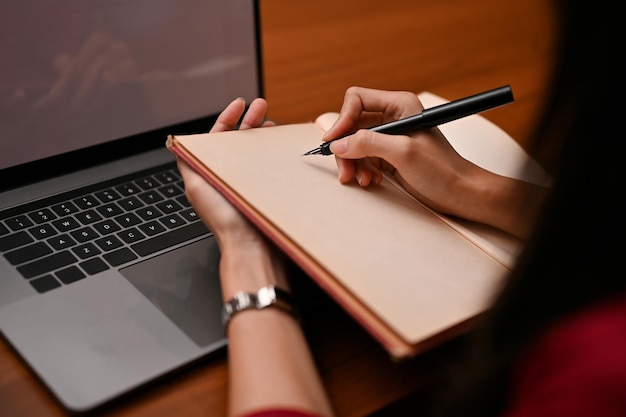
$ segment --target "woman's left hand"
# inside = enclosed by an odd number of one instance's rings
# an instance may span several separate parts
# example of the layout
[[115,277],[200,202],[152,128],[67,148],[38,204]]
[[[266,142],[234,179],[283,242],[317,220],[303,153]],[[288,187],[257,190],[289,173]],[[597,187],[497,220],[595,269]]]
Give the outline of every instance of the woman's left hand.
[[[243,241],[257,241],[259,237],[256,228],[247,221],[224,197],[183,161],[179,158],[177,163],[185,185],[185,194],[199,216],[215,235],[221,247],[230,244],[239,244]],[[240,130],[273,125],[275,123],[265,120],[268,105],[264,99],[258,98],[253,101],[242,119],[245,109],[245,101],[239,98],[231,102],[219,116],[210,132],[221,132],[235,129],[241,118]]]

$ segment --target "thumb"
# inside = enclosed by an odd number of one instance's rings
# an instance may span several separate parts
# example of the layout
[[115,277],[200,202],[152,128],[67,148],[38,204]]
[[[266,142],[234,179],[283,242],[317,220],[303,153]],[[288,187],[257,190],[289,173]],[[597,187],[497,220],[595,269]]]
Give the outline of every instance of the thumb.
[[412,138],[408,136],[384,134],[367,130],[359,130],[354,134],[332,142],[329,149],[338,157],[346,159],[360,159],[368,157],[377,157],[385,160],[394,166],[406,158],[407,152]]

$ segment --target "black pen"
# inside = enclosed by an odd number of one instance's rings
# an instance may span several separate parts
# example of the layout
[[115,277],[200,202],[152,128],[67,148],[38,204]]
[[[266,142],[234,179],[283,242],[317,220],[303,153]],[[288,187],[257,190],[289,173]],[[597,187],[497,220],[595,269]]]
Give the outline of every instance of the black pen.
[[[395,135],[406,134],[419,130],[437,126],[458,119],[509,103],[513,101],[513,94],[510,86],[506,85],[498,88],[457,100],[423,110],[421,113],[391,122],[373,127],[367,129],[376,132]],[[309,155],[331,155],[330,144],[334,141],[346,137],[344,136],[324,143],[317,148],[307,152],[302,156]]]

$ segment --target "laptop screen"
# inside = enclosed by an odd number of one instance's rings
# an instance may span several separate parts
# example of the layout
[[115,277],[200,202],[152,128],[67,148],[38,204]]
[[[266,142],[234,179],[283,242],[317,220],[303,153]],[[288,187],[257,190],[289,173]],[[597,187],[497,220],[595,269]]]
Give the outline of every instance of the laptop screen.
[[43,0],[21,0],[3,3],[0,15],[0,173],[3,189],[36,180],[42,175],[58,174],[113,158],[163,146],[167,134],[203,131],[209,128],[217,114],[233,99],[241,95],[248,101],[262,94],[261,83],[257,8],[254,0]]

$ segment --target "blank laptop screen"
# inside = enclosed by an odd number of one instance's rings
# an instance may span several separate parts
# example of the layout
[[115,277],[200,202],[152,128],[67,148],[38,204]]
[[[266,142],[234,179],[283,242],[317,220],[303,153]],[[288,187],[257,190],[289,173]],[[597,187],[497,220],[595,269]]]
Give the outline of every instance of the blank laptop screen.
[[[85,148],[98,150],[96,157],[114,156],[116,149],[104,147],[106,143],[177,125],[219,113],[230,100],[240,96],[249,100],[261,94],[256,19],[256,10],[252,0],[22,0],[4,2],[0,9],[0,119],[1,133],[0,170],[39,160],[55,161],[58,155],[74,155],[63,164],[87,157],[78,150]],[[156,144],[152,138],[152,147],[165,146],[160,137]]]

